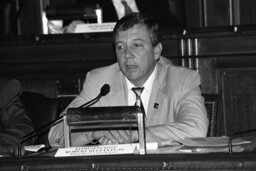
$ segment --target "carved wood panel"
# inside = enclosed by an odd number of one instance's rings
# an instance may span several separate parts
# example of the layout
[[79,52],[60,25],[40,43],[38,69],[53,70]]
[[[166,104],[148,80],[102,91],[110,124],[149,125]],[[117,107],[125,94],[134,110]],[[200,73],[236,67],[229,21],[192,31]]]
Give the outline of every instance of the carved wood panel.
[[244,68],[238,68],[224,69],[220,70],[220,84],[222,97],[223,107],[223,114],[224,128],[223,130],[226,135],[232,135],[237,132],[246,131],[256,129],[256,71],[256,67],[248,68]]

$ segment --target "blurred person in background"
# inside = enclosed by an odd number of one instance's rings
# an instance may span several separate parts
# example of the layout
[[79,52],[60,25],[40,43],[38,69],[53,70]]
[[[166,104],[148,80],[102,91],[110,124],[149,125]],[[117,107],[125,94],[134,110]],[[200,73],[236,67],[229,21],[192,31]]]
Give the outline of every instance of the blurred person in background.
[[[134,12],[140,12],[147,13],[153,16],[162,28],[172,28],[181,27],[182,23],[174,13],[169,10],[175,7],[170,8],[170,3],[166,0],[157,1],[155,0],[100,0],[94,1],[90,0],[86,1],[82,0],[72,1],[73,3],[81,7],[88,8],[96,8],[98,5],[102,10],[102,19],[104,23],[109,22],[115,22],[119,19],[128,14]],[[78,24],[86,23],[88,21],[78,20],[66,20],[62,21],[59,21],[60,24],[50,21],[49,24],[50,32],[54,34],[63,33],[74,33],[77,25]]]
[[[12,79],[13,80],[0,79],[0,148],[5,146],[6,145],[19,145],[20,142],[23,136],[33,131],[34,131],[33,125],[31,120],[28,116],[26,111],[25,110],[23,105],[20,100],[19,96],[21,95],[21,85],[19,81]],[[24,145],[32,145],[35,139],[31,139],[24,143]]]

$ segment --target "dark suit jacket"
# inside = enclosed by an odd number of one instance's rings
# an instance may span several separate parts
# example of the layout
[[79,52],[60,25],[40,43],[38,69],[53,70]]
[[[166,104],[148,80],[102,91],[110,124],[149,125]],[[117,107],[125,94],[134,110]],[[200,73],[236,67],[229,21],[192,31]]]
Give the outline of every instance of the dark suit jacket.
[[[16,80],[12,80],[8,81],[3,79],[0,79],[0,144],[3,144],[8,145],[6,144],[16,145],[20,142],[21,138],[26,134],[33,131],[32,122],[25,111],[21,102],[20,101],[19,96],[21,92],[21,88],[20,83]],[[32,140],[24,144],[32,144],[33,140]]]

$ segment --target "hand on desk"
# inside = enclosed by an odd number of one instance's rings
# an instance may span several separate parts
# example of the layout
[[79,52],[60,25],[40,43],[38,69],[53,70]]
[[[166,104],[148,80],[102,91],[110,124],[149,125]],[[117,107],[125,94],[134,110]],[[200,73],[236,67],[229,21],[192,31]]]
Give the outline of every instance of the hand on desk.
[[99,143],[103,145],[117,144],[121,144],[134,142],[138,141],[138,131],[122,130],[111,130],[109,131],[96,131],[92,133],[93,138],[98,140]]
[[83,146],[92,142],[93,142],[94,138],[93,140],[92,132],[80,132],[78,133],[73,133],[71,134],[72,146],[77,146],[75,147],[82,146]]
[[138,131],[122,130],[110,130],[108,131],[98,131],[78,133],[72,133],[71,136],[72,142],[72,146],[83,146],[87,144],[91,143],[95,140],[96,140],[102,145],[118,144],[122,144],[134,142],[138,141]]

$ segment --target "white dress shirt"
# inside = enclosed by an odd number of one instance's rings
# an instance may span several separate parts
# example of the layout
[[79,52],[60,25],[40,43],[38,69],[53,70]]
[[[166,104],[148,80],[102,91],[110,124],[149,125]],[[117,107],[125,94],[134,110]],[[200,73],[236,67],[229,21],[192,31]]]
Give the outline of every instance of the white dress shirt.
[[[156,66],[151,74],[142,87],[144,87],[143,92],[142,90],[141,98],[144,108],[146,115],[147,115],[149,101],[153,85],[154,80],[156,75],[157,70],[157,66]],[[126,78],[128,97],[128,104],[129,106],[133,106],[135,104],[136,100],[136,96],[135,94],[132,90],[133,87],[136,87]]]

